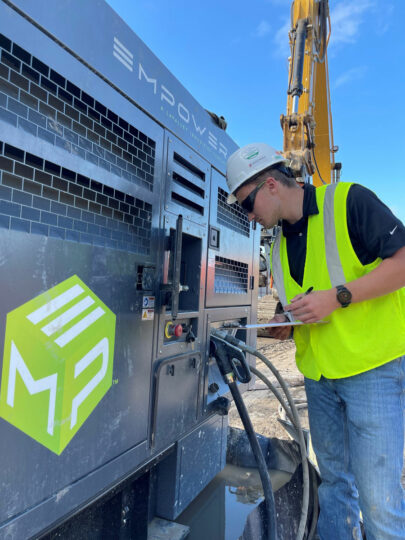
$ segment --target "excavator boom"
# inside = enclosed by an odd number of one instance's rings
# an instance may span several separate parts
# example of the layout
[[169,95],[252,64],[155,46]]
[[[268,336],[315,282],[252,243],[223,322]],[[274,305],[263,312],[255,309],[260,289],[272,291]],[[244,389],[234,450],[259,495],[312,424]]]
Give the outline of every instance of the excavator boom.
[[317,186],[338,181],[341,166],[335,162],[334,155],[338,148],[334,146],[329,88],[327,57],[327,49],[330,33],[328,0],[294,0],[291,7],[291,23],[290,38],[291,56],[289,60],[289,79],[286,115],[280,115],[284,141],[283,148],[284,155],[291,160],[291,165],[298,182],[308,181],[312,177],[313,184]]

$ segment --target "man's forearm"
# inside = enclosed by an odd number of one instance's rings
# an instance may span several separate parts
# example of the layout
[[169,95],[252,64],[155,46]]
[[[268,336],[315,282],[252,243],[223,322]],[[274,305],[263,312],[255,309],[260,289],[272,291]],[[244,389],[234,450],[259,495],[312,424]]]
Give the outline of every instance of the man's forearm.
[[[352,294],[352,302],[355,303],[364,301],[379,297],[399,289],[405,286],[405,246],[399,250],[391,257],[383,260],[379,266],[366,275],[345,284]],[[341,308],[336,296],[336,288],[332,288],[327,290],[314,291],[307,295],[298,295],[292,299],[290,304],[283,309],[290,311],[298,320],[307,323],[312,323],[320,320],[327,316],[335,310]]]

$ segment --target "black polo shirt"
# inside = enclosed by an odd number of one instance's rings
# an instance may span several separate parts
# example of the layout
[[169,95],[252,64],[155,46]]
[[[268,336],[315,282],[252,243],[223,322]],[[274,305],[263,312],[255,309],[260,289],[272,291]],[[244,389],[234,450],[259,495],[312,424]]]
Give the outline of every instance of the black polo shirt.
[[[391,256],[399,249],[405,245],[405,228],[401,221],[395,217],[391,211],[372,191],[358,184],[353,184],[349,190],[347,200],[347,222],[349,234],[354,251],[363,265],[369,264],[379,257],[383,259]],[[304,184],[303,216],[298,222],[291,224],[283,220],[281,224],[283,233],[287,240],[287,251],[291,275],[299,285],[302,285],[305,264],[308,216],[319,213],[314,186],[309,184]]]

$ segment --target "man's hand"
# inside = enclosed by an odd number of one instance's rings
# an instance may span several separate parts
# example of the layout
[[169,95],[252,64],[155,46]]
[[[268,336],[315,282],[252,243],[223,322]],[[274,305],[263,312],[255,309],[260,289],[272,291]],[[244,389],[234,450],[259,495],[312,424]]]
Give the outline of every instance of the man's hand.
[[[281,340],[285,340],[289,338],[291,333],[291,326],[284,326],[282,327],[272,327],[267,329],[269,337]],[[275,314],[273,318],[268,322],[270,323],[285,322],[289,322],[286,316],[282,314]]]
[[336,297],[336,289],[333,289],[328,290],[314,291],[306,295],[302,294],[296,296],[290,301],[292,302],[284,307],[284,311],[288,311],[297,319],[305,323],[313,323],[318,321],[327,316],[340,306],[340,305]]

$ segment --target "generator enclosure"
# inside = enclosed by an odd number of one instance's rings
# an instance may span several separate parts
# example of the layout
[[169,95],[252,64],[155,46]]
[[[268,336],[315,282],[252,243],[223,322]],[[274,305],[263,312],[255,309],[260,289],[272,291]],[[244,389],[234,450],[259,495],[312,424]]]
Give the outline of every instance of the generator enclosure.
[[[155,516],[174,520],[225,465],[227,418],[217,407],[217,399],[228,391],[213,360],[209,357],[209,329],[230,321],[256,322],[260,231],[254,228],[238,205],[227,205],[226,160],[237,146],[104,0],[67,0],[51,3],[47,0],[0,0],[0,422],[0,539],[52,537],[52,530],[64,530],[66,538],[86,538],[86,520],[81,521],[82,537],[74,529],[74,516],[93,513],[92,538],[146,538],[147,523]],[[109,500],[110,523],[104,523],[102,501]],[[253,346],[256,337],[240,331],[239,336]]]

